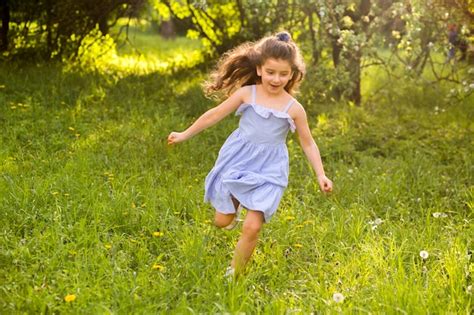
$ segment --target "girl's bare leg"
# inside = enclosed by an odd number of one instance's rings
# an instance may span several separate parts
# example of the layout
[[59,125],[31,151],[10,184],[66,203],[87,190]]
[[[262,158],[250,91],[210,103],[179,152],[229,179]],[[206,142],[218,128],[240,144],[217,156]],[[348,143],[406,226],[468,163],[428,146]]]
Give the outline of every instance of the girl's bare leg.
[[242,233],[240,238],[237,244],[235,249],[234,256],[231,263],[231,267],[235,269],[237,273],[242,271],[249,260],[256,246],[258,240],[258,236],[264,222],[264,217],[262,212],[258,211],[248,210],[242,229]]
[[[215,213],[215,218],[214,223],[216,227],[222,228],[228,226],[233,220],[235,216],[235,214],[225,214],[218,212]],[[235,197],[231,195],[232,201],[236,210],[240,204],[240,203]]]
[[224,214],[219,212],[215,212],[214,224],[216,227],[223,228],[229,225],[233,220],[235,216],[235,214]]

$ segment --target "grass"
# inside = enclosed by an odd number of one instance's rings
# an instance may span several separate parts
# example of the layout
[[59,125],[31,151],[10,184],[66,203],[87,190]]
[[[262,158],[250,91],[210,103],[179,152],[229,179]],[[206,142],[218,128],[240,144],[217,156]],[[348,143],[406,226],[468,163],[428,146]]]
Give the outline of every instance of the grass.
[[[299,146],[296,134],[289,136],[290,182],[277,214],[265,227],[247,274],[236,283],[228,283],[222,278],[240,231],[225,232],[212,227],[213,208],[203,202],[204,180],[228,134],[237,127],[238,118],[231,115],[218,125],[175,147],[166,146],[166,138],[171,130],[183,130],[214,103],[204,98],[199,85],[205,76],[197,70],[184,70],[173,75],[158,73],[110,77],[106,75],[65,72],[60,65],[49,64],[33,65],[3,64],[0,70],[0,161],[1,230],[0,239],[0,313],[214,313],[218,312],[273,313],[451,313],[468,314],[473,311],[472,292],[473,186],[472,166],[473,118],[472,98],[453,103],[445,98],[445,86],[430,90],[401,84],[394,90],[387,90],[392,97],[382,97],[359,108],[343,104],[322,104],[313,99],[307,114],[312,133],[321,150],[327,174],[335,183],[335,192],[327,197],[319,193],[317,182]],[[309,79],[299,97],[304,104],[311,88]],[[342,304],[332,300],[335,292],[345,295]],[[429,253],[427,260],[420,257],[422,249]],[[74,301],[65,302],[66,295],[75,295]]]

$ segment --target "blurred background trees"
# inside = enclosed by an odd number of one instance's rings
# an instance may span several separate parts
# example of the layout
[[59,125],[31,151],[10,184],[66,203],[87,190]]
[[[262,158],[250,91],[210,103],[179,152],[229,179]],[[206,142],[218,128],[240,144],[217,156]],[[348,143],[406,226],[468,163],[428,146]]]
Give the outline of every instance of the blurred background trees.
[[[289,31],[301,46],[310,65],[308,75],[313,76],[316,95],[333,99],[347,99],[356,104],[361,104],[361,87],[364,67],[381,66],[388,76],[396,80],[407,78],[419,78],[429,72],[430,82],[450,81],[469,87],[463,91],[469,94],[474,90],[469,83],[474,73],[467,68],[473,63],[474,27],[474,0],[378,0],[273,0],[269,1],[251,0],[84,0],[80,1],[68,0],[0,0],[0,49],[5,59],[46,59],[75,60],[94,43],[119,42],[122,29],[110,40],[110,30],[120,18],[148,20],[154,32],[161,34],[163,38],[182,36],[201,40],[208,60],[214,60],[227,50],[242,42],[255,40],[273,32],[284,29]],[[455,26],[456,41],[449,41],[448,28]],[[447,58],[450,50],[458,53],[454,59]],[[462,63],[456,60],[463,56]]]

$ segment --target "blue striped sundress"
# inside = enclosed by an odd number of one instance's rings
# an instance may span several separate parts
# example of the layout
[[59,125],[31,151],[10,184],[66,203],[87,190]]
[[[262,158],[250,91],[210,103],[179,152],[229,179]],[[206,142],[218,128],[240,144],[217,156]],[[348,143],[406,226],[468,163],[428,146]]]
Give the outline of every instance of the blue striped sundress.
[[289,160],[286,139],[289,130],[295,133],[295,123],[287,112],[295,101],[293,97],[282,111],[274,109],[255,103],[256,97],[256,85],[251,85],[252,92],[251,103],[242,103],[236,111],[234,115],[241,115],[238,128],[231,133],[221,148],[214,166],[205,178],[205,189],[204,202],[209,202],[219,213],[230,214],[236,212],[231,196],[237,199],[243,207],[249,210],[261,211],[264,215],[265,222],[269,221],[276,211],[288,183],[289,169]]

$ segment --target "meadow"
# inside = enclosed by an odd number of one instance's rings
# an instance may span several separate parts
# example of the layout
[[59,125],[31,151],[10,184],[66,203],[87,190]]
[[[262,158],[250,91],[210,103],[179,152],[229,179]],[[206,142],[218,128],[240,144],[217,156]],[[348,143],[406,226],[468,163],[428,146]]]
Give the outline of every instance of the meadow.
[[[206,77],[206,70],[185,67],[172,73],[155,71],[123,74],[66,70],[58,63],[2,63],[0,70],[0,225],[0,314],[70,313],[79,314],[224,313],[306,314],[311,313],[373,313],[377,314],[472,313],[473,234],[473,96],[463,100],[448,98],[449,87],[444,85],[429,88],[402,82],[387,87],[379,97],[366,98],[361,108],[342,102],[321,102],[312,92],[311,79],[306,80],[297,99],[306,107],[312,133],[320,149],[327,175],[334,181],[334,192],[328,195],[320,193],[316,178],[298,143],[297,134],[289,134],[287,143],[290,155],[290,182],[276,215],[264,228],[252,261],[245,275],[233,282],[226,281],[223,276],[239,236],[239,229],[224,232],[212,226],[213,208],[203,202],[205,176],[212,167],[221,145],[238,124],[238,117],[231,115],[215,126],[176,146],[167,146],[166,139],[170,131],[181,131],[217,102],[204,98],[200,84]],[[364,76],[364,95],[368,96],[384,78],[375,68]],[[173,43],[163,41],[163,54],[155,58],[173,58]]]

